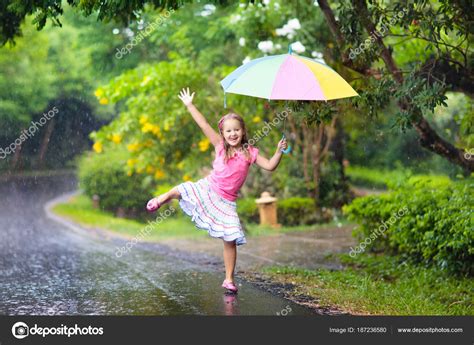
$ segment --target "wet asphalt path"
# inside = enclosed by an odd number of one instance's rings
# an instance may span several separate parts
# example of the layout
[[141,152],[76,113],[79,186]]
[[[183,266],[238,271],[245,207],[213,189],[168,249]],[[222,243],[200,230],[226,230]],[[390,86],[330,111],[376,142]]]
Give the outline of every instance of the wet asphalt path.
[[225,296],[220,285],[222,279],[221,264],[201,255],[179,252],[165,246],[144,244],[134,247],[130,253],[118,259],[115,254],[116,245],[125,245],[125,240],[115,238],[109,239],[87,231],[75,231],[46,217],[43,205],[55,197],[78,188],[73,177],[64,176],[0,180],[0,315],[274,315],[291,307],[291,315],[310,315],[310,311],[293,303],[265,292],[243,281],[238,296]]

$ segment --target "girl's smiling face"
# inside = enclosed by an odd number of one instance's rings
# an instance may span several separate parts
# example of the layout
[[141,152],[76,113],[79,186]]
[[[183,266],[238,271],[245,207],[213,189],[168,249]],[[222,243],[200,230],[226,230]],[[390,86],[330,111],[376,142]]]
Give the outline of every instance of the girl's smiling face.
[[244,134],[240,122],[236,119],[229,119],[224,121],[223,126],[222,133],[224,137],[224,138],[229,145],[233,147],[238,147],[240,144]]

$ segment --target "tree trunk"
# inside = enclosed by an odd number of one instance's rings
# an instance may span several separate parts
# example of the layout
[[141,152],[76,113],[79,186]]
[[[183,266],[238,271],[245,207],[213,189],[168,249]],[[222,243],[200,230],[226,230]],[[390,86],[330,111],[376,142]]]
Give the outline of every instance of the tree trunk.
[[51,118],[49,121],[48,125],[45,132],[41,143],[38,157],[37,166],[38,169],[42,169],[44,166],[44,161],[49,145],[50,140],[55,126],[55,118]]
[[315,189],[311,187],[311,178],[309,172],[310,168],[312,169],[314,168],[309,166],[309,159],[311,155],[312,146],[311,131],[305,122],[303,124],[303,136],[304,142],[302,146],[303,161],[304,177],[306,183],[306,187],[308,194],[311,198],[316,199]]
[[462,167],[466,170],[471,172],[474,171],[474,159],[469,159],[469,156],[465,154],[464,150],[456,148],[451,144],[443,139],[433,130],[428,122],[425,118],[421,117],[420,121],[413,124],[420,137],[419,141],[422,146],[446,158],[451,162]]
[[340,119],[337,119],[335,126],[335,135],[332,143],[330,148],[334,154],[335,161],[337,162],[339,169],[339,181],[341,185],[345,184],[346,180],[344,164],[344,130]]
[[330,125],[328,126],[322,123],[314,129],[311,142],[311,155],[313,172],[314,192],[314,197],[316,208],[318,215],[320,215],[320,205],[321,207],[320,198],[320,191],[321,169],[321,165],[324,159],[328,152],[329,146],[331,145],[334,135],[335,131],[335,127],[338,116],[334,116]]
[[[23,146],[23,141],[16,149],[13,156],[12,160],[10,164],[10,171],[12,172],[18,169],[19,170],[21,170],[21,160],[22,158],[21,153]],[[23,132],[23,131],[24,130],[20,131]]]

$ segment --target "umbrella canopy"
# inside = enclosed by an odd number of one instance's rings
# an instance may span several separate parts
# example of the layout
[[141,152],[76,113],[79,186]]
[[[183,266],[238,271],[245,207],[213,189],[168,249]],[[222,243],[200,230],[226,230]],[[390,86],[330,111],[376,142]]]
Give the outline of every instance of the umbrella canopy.
[[291,51],[287,54],[268,56],[253,60],[239,67],[220,82],[225,93],[232,93],[262,98],[270,100],[329,100],[357,96],[359,95],[353,89],[340,75],[327,65],[305,57],[292,54]]

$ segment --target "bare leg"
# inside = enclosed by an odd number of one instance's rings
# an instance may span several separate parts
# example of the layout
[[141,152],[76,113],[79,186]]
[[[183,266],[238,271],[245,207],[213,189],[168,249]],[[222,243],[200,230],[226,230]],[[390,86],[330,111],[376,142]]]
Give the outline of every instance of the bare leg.
[[225,279],[231,282],[235,281],[234,280],[234,273],[236,262],[237,253],[235,240],[231,242],[223,241],[224,243],[224,254],[223,252],[225,267],[226,275]]
[[159,196],[152,199],[148,202],[148,205],[155,206],[155,208],[159,202],[162,205],[166,203],[167,203],[173,199],[179,199],[181,196],[176,186],[169,191]]

